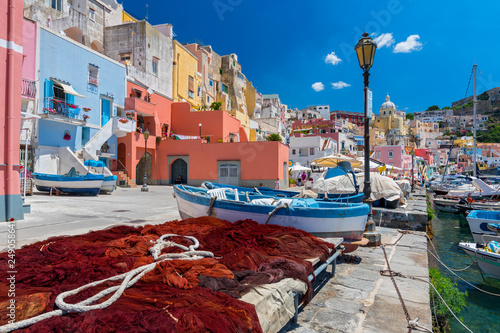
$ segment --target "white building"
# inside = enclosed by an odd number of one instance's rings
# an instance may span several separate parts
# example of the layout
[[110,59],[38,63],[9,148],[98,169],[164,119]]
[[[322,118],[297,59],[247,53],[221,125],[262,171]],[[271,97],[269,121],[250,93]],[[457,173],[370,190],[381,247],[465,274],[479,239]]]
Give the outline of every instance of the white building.
[[337,145],[336,141],[330,138],[326,138],[318,136],[300,137],[295,137],[291,136],[290,140],[289,159],[295,163],[298,162],[304,166],[308,166],[314,160],[318,158],[326,156],[331,155],[337,151]]
[[419,120],[423,122],[436,122],[443,121],[446,117],[453,116],[453,110],[449,109],[445,109],[447,110],[424,111],[415,112],[414,114],[414,118],[415,120]]
[[330,119],[330,106],[328,105],[320,105],[316,106],[309,106],[308,105],[307,110],[318,112],[321,118],[326,119]]

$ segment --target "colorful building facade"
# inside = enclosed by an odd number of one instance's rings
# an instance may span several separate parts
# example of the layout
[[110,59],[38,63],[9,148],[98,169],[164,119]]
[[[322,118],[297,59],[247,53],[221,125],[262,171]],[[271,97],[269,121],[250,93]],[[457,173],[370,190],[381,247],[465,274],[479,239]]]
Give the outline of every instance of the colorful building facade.
[[2,100],[0,110],[0,127],[2,135],[5,140],[0,146],[0,221],[7,221],[11,219],[19,220],[24,218],[23,205],[20,189],[20,173],[19,156],[21,113],[22,64],[23,58],[23,1],[19,0],[0,1],[0,6],[4,19],[0,21],[0,77],[0,90],[2,94]]

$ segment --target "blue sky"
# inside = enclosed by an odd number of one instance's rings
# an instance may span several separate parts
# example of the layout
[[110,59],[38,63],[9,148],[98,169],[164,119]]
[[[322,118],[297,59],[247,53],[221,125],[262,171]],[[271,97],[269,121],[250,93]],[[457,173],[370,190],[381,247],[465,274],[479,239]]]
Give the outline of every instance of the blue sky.
[[[172,1],[148,0],[150,24],[172,23],[178,40],[182,43],[199,41],[211,46],[221,55],[236,53],[242,66],[242,71],[262,94],[279,93],[282,102],[292,107],[304,108],[308,105],[329,104],[332,110],[363,111],[363,78],[353,48],[365,30],[380,41],[370,78],[370,87],[373,91],[373,109],[377,113],[388,92],[398,109],[410,112],[425,110],[430,105],[446,106],[464,96],[473,63],[477,63],[482,75],[478,73],[478,93],[500,85],[500,67],[497,60],[500,53],[500,45],[494,37],[499,33],[498,17],[500,4],[497,0],[460,0],[452,1],[406,0],[370,1],[308,0],[269,1],[259,0],[194,0]],[[124,0],[124,8],[138,18],[144,18],[146,11],[145,1]]]

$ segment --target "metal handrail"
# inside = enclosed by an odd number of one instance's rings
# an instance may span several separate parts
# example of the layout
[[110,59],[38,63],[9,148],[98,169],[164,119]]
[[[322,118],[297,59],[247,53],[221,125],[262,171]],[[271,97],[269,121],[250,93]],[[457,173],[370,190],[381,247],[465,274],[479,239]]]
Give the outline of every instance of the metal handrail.
[[126,173],[126,184],[127,188],[129,186],[128,181],[128,169],[123,165],[119,159],[117,159],[118,163],[120,163],[121,166],[125,169]]

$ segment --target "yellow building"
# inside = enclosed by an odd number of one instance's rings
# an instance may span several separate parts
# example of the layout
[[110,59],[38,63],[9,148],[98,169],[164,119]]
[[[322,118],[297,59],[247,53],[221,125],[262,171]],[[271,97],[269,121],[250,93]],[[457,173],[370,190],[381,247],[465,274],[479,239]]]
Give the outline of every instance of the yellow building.
[[173,102],[180,102],[185,101],[190,103],[193,109],[199,109],[201,106],[201,87],[202,79],[201,75],[198,71],[198,58],[194,55],[186,48],[176,40],[174,40],[174,55],[173,78]]
[[385,133],[392,129],[398,129],[402,135],[407,135],[409,129],[405,125],[405,117],[402,116],[402,111],[397,111],[396,107],[394,103],[390,101],[390,97],[388,94],[386,97],[386,102],[384,102],[380,108],[380,113],[377,117],[373,116],[373,127],[383,129]]
[[468,137],[464,136],[454,140],[454,145],[455,147],[464,148],[472,148],[473,146],[473,137]]
[[385,133],[385,129],[375,128],[371,128],[370,131],[370,149],[371,149],[375,146],[382,146],[386,145]]
[[136,19],[126,12],[124,11],[122,11],[122,22],[137,22],[137,19]]

